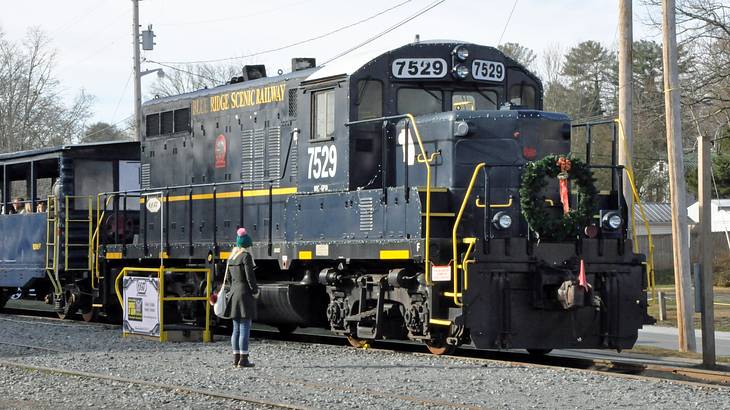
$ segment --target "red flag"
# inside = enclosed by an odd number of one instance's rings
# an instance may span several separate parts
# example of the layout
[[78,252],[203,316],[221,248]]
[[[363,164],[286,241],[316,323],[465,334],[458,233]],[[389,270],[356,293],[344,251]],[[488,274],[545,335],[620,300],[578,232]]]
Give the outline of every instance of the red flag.
[[579,282],[579,286],[583,287],[586,291],[588,291],[590,286],[588,282],[586,277],[584,260],[582,259],[581,258],[580,264],[580,268],[578,280]]
[[570,210],[569,201],[569,195],[568,182],[567,178],[560,178],[559,180],[560,196],[561,202],[563,206],[563,210],[564,214],[568,214]]

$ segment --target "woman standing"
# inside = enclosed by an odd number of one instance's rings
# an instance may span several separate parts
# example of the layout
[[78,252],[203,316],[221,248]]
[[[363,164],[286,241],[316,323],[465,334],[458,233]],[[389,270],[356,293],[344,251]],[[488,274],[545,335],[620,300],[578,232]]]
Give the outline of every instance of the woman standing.
[[234,356],[234,367],[255,367],[249,359],[249,352],[248,348],[251,323],[256,314],[256,300],[259,295],[259,289],[256,282],[253,259],[249,251],[252,241],[245,228],[238,228],[237,233],[236,247],[234,247],[229,258],[229,270],[231,277],[230,298],[225,317],[232,318],[233,330],[231,340]]

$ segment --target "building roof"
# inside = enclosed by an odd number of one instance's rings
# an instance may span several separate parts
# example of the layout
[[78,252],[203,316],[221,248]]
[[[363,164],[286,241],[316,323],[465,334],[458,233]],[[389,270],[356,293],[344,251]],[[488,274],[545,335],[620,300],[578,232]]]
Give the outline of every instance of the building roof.
[[[671,214],[671,205],[668,203],[662,203],[642,202],[643,210],[647,220],[650,225],[663,224],[671,224],[672,217]],[[638,204],[634,203],[636,219],[636,224],[644,224],[644,219]]]

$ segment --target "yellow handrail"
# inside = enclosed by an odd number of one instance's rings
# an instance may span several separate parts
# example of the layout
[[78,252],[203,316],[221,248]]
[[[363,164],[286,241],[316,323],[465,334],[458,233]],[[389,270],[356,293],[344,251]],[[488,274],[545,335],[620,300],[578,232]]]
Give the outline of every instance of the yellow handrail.
[[[211,293],[211,270],[203,268],[167,268],[161,266],[158,268],[143,268],[125,267],[120,271],[115,280],[114,289],[122,309],[125,309],[123,298],[119,290],[119,281],[130,272],[141,272],[154,273],[157,275],[159,283],[159,316],[160,334],[159,339],[162,343],[167,340],[167,333],[164,329],[164,302],[171,301],[203,301],[205,304],[205,329],[203,335],[203,341],[208,342],[212,341],[212,334],[210,330],[210,304],[206,302],[209,300]],[[205,296],[198,296],[180,297],[176,296],[170,297],[165,296],[165,288],[164,281],[166,272],[201,273],[205,273],[206,277],[206,285]]]
[[453,297],[454,303],[458,306],[462,306],[461,302],[458,299],[458,267],[457,263],[458,259],[457,248],[457,239],[456,239],[458,227],[470,197],[477,178],[478,173],[487,165],[483,162],[478,164],[475,168],[463,199],[452,230],[452,240],[453,262],[453,282],[454,292]]
[[[414,132],[421,152],[417,157],[417,161],[424,164],[426,167],[427,174],[426,189],[426,222],[424,260],[425,277],[427,285],[431,286],[430,265],[430,243],[431,191],[431,164],[439,153],[432,153],[430,157],[427,154],[414,117],[412,114],[406,114],[406,116],[413,125]],[[408,158],[404,158],[404,161],[408,162]],[[404,141],[404,144],[408,144],[408,141]]]
[[[647,282],[650,293],[654,298],[656,293],[655,284],[654,257],[654,246],[649,224],[639,195],[634,182],[634,178],[631,153],[627,151],[626,145],[618,148],[623,149],[626,157],[626,163],[624,168],[631,188],[632,197],[639,208],[640,213],[642,217],[647,234],[648,253],[649,252],[647,262]],[[630,214],[631,218],[633,243],[635,253],[639,252],[635,221],[635,210],[632,205]],[[625,135],[624,124],[617,118],[613,120],[619,125],[621,134]]]
[[[99,248],[100,246],[99,235],[101,227],[101,221],[103,220],[106,211],[101,211],[101,194],[97,194],[97,204],[96,227],[92,236],[92,243],[94,246],[94,250],[93,255],[94,259],[92,268],[91,281],[91,285],[92,289],[96,289],[94,278],[98,281],[100,279],[99,268]],[[108,196],[105,202],[104,209],[108,206],[110,202],[114,197],[114,194]]]
[[[513,204],[513,196],[510,196],[508,201],[507,203],[499,204],[490,204],[490,208],[508,208],[512,206]],[[481,203],[478,197],[475,200],[475,206],[479,208],[483,208],[487,207],[485,203]]]

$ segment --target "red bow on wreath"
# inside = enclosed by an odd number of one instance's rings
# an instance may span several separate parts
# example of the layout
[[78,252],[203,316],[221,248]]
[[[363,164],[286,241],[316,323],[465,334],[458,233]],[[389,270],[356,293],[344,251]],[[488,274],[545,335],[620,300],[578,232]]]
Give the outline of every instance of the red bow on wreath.
[[569,201],[569,197],[568,180],[569,176],[568,172],[570,171],[572,165],[570,160],[564,157],[560,157],[557,161],[557,165],[559,166],[561,171],[558,175],[560,192],[560,196],[561,202],[563,206],[563,210],[564,214],[568,214],[570,210]]

